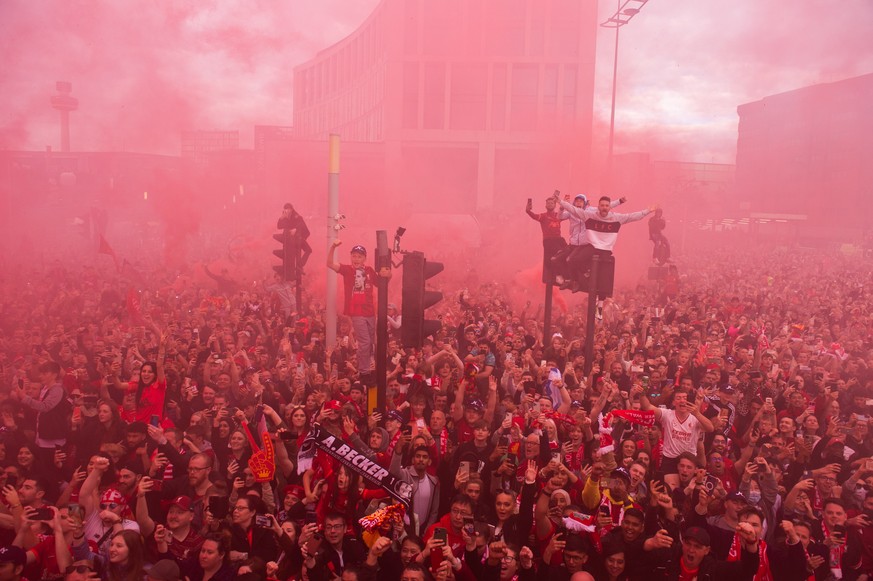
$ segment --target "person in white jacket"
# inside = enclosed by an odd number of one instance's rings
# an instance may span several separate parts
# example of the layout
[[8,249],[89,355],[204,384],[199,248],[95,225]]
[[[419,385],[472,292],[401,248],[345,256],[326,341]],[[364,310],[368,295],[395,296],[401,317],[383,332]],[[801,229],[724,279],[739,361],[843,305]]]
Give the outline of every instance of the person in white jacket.
[[[556,274],[555,282],[560,285],[564,284],[566,279],[575,280],[576,271],[571,266],[576,262],[576,258],[585,246],[589,245],[585,222],[587,218],[583,212],[571,213],[565,209],[560,215],[561,220],[569,219],[570,226],[569,233],[569,244],[551,259],[553,270]],[[584,210],[589,207],[588,198],[583,194],[576,194],[572,204],[573,208]],[[615,207],[625,202],[627,198],[623,198],[611,202],[609,207]],[[561,205],[569,202],[565,201]]]
[[581,280],[590,268],[591,260],[594,254],[610,255],[617,241],[619,230],[622,224],[640,220],[657,209],[656,205],[638,212],[624,214],[611,211],[613,203],[609,196],[601,196],[598,202],[597,208],[588,207],[584,208],[577,207],[555,196],[562,208],[573,216],[584,221],[588,244],[581,247],[569,261],[569,271],[574,274],[575,281]]

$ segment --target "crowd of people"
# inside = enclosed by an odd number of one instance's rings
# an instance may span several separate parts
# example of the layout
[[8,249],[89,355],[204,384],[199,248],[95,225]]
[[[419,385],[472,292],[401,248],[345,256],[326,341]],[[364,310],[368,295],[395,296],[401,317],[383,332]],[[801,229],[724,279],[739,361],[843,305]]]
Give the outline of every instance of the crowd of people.
[[[403,348],[394,325],[388,343],[387,407],[367,409],[374,376],[368,308],[348,293],[370,293],[377,272],[363,265],[367,249],[354,245],[351,266],[338,260],[335,244],[327,264],[346,280],[346,315],[339,319],[336,344],[327,344],[323,304],[310,301],[289,315],[270,292],[256,287],[232,292],[173,288],[171,273],[153,273],[135,289],[96,268],[57,265],[3,283],[0,408],[0,581],[127,581],[332,580],[605,579],[728,579],[783,580],[866,579],[873,571],[873,446],[868,425],[873,407],[873,360],[870,261],[816,252],[761,250],[756,256],[725,251],[685,260],[682,277],[669,286],[647,281],[605,300],[595,329],[585,329],[583,312],[562,312],[543,335],[542,307],[512,303],[505,285],[493,282],[469,289],[458,275],[437,307],[444,326],[419,349]],[[307,442],[316,431],[343,442],[362,461],[342,462],[320,447],[306,454]],[[407,485],[404,498],[376,484],[365,463]],[[594,335],[594,361],[583,358],[586,333]]]

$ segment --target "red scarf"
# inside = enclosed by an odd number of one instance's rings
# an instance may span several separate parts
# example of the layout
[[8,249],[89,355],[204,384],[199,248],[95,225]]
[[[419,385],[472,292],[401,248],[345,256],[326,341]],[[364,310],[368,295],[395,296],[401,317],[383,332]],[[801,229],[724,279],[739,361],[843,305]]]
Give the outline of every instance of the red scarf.
[[401,435],[402,435],[401,430],[398,430],[392,438],[387,447],[384,454],[390,459],[399,440]]
[[611,412],[602,417],[599,427],[600,441],[600,452],[604,454],[614,450],[614,440],[612,434],[613,428],[611,423],[612,417],[620,417],[634,424],[652,427],[655,422],[655,416],[654,411],[634,410],[623,410],[619,409]]
[[448,438],[449,436],[447,428],[443,428],[440,433],[438,437],[439,438],[438,457],[441,460],[445,459],[447,455],[448,451]]
[[[836,545],[829,548],[829,557],[828,561],[829,570],[833,573],[840,572],[840,576],[833,575],[838,578],[842,578],[841,569],[841,561],[846,549],[846,544],[841,545]],[[828,527],[823,518],[821,524],[824,537],[826,538],[831,535]]]
[[[766,551],[767,547],[766,542],[760,539],[758,548],[759,556],[759,567],[753,578],[754,581],[773,581],[773,577],[770,568],[769,559]],[[741,541],[738,535],[735,533],[727,559],[728,562],[740,561],[741,556]]]
[[[816,581],[816,577],[814,572],[808,576],[804,581]],[[805,558],[806,558],[808,562],[810,555],[806,547],[804,547]]]

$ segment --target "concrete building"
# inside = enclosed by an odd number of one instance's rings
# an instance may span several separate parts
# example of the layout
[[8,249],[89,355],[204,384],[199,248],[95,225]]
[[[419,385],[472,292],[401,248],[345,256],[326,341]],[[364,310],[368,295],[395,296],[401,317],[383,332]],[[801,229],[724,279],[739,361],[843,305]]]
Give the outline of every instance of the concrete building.
[[591,142],[595,49],[597,25],[596,2],[566,0],[383,0],[363,24],[352,34],[294,69],[294,130],[303,140],[325,140],[330,133],[339,133],[344,142],[366,142],[381,147],[386,203],[404,205],[404,192],[416,188],[416,210],[469,213],[510,204],[519,205],[534,192],[546,194],[559,184],[579,190],[587,187]]
[[736,194],[739,202],[746,205],[751,213],[806,215],[811,218],[804,227],[808,236],[823,239],[851,240],[858,237],[862,229],[869,229],[873,215],[869,203],[873,195],[873,116],[873,73],[840,81],[809,86],[738,106],[739,130],[737,149]]

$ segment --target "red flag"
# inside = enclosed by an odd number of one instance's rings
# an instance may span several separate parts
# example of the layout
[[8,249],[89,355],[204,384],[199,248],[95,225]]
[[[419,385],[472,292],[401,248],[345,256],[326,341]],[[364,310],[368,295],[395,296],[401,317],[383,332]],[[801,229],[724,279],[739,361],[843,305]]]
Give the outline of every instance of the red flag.
[[126,302],[128,313],[133,320],[138,321],[141,317],[141,304],[140,299],[136,290],[131,287],[127,293]]
[[120,271],[119,261],[115,252],[101,234],[99,237],[99,244],[98,253],[105,254],[111,256],[115,264],[117,270]]

